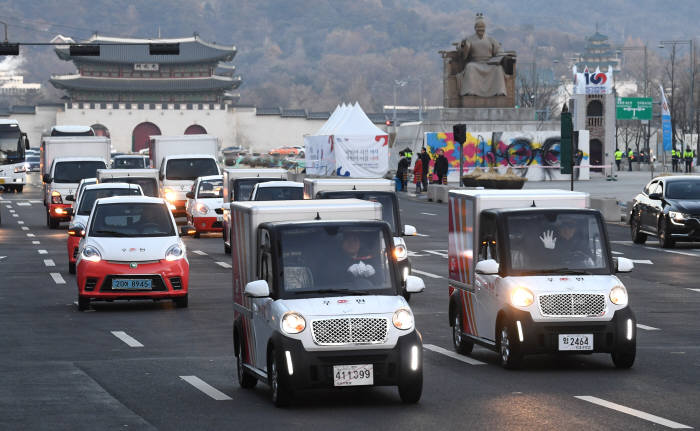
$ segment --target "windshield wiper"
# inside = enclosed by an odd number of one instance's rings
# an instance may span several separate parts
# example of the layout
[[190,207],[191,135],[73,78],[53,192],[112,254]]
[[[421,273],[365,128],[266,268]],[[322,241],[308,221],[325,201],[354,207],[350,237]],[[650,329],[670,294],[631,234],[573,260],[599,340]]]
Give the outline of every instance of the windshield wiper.
[[551,269],[547,269],[531,271],[534,273],[539,274],[567,275],[590,275],[593,273],[589,271],[581,269],[559,268],[555,268]]
[[102,235],[117,237],[127,237],[131,235],[129,235],[121,232],[108,230],[99,230],[95,231],[95,234]]
[[317,294],[338,293],[350,295],[368,295],[372,293],[366,290],[346,289],[322,289],[320,290],[311,290],[307,291],[293,292],[296,294]]

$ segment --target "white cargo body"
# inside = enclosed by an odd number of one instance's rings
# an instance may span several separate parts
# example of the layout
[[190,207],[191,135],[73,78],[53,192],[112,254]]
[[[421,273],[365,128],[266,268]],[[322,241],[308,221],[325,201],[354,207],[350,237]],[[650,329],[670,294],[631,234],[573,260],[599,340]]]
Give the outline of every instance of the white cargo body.
[[75,158],[84,157],[97,157],[109,162],[110,158],[110,148],[111,142],[109,138],[97,136],[46,136],[42,138],[40,151],[41,155],[40,167],[42,176],[48,173],[55,158],[60,157],[71,157]]
[[155,169],[98,169],[97,176],[98,183],[113,182],[123,182],[140,185],[143,191],[144,195],[154,197],[159,197],[159,184],[158,171]]
[[304,195],[305,199],[314,199],[317,193],[324,191],[343,191],[347,190],[368,191],[395,191],[395,185],[393,181],[379,178],[374,179],[344,178],[304,178]]
[[208,155],[216,159],[216,157],[220,144],[217,137],[210,135],[178,135],[176,136],[151,136],[149,143],[149,156],[151,160],[151,166],[156,169],[160,169],[163,159],[167,156],[189,154]]

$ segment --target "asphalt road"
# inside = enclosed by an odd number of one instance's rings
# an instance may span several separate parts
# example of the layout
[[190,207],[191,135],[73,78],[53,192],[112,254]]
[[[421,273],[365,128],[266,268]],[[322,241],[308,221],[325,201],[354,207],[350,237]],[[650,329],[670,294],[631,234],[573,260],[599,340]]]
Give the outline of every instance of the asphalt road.
[[283,429],[540,429],[662,429],[668,427],[700,427],[700,286],[700,245],[683,245],[673,250],[660,250],[651,239],[646,247],[632,244],[626,226],[608,225],[615,254],[637,260],[635,271],[622,276],[639,323],[637,360],[632,370],[615,370],[609,355],[535,356],[526,359],[523,370],[507,371],[498,366],[496,353],[477,347],[466,363],[453,353],[447,312],[447,205],[401,197],[402,221],[417,226],[420,236],[407,238],[413,266],[426,282],[426,291],[410,301],[424,342],[424,392],[418,405],[401,405],[396,388],[358,388],[300,393],[292,407],[278,410],[270,403],[268,386],[260,384],[252,391],[241,389],[236,382],[231,336],[232,316],[230,262],[219,237],[186,238],[191,269],[189,309],[176,309],[170,301],[95,303],[89,311],[78,312],[76,279],[68,273],[65,230],[48,230],[38,187],[27,187],[24,194],[0,194],[0,328],[0,429]]

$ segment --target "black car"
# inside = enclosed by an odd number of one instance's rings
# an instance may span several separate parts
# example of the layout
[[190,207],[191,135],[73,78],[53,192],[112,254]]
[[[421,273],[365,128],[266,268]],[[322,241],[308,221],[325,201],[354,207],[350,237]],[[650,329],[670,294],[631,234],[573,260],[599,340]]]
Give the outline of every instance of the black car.
[[629,218],[632,238],[635,243],[642,244],[646,241],[648,235],[657,236],[661,247],[668,248],[673,247],[676,241],[700,241],[700,176],[669,176],[655,178],[646,185],[641,193],[636,196],[633,202]]

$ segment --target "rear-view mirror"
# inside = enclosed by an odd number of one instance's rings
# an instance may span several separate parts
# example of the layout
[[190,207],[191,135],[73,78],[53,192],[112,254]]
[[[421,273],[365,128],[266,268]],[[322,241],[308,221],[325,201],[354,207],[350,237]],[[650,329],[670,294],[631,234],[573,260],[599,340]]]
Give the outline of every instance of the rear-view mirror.
[[404,235],[407,236],[414,236],[418,233],[417,232],[416,228],[412,225],[407,224],[407,225],[404,226]]
[[615,264],[615,268],[616,272],[621,273],[627,273],[632,271],[634,267],[634,263],[630,259],[622,257],[614,257]]
[[85,235],[85,231],[83,227],[75,227],[68,230],[68,235],[71,236],[80,237],[84,237]]
[[499,268],[499,263],[492,259],[486,259],[488,260],[483,260],[477,263],[475,268],[475,272],[481,274],[487,275],[491,275],[498,274]]
[[75,200],[75,199],[74,195],[70,194],[65,197],[65,201],[74,202]]
[[269,287],[266,280],[257,280],[248,283],[245,287],[244,291],[245,295],[253,298],[268,297],[270,294]]
[[221,198],[223,198],[223,188],[221,188],[220,190],[219,188],[218,196]]
[[30,143],[26,133],[23,132],[22,134],[23,142],[24,140],[25,149],[28,150],[30,149]]
[[425,287],[424,281],[420,278],[415,276],[409,275],[406,280],[406,293],[419,293],[424,291]]
[[662,195],[659,193],[652,193],[648,195],[649,199],[654,200],[660,200],[662,199]]
[[192,235],[195,233],[196,233],[196,229],[190,226],[183,226],[180,228],[180,232],[181,236],[185,236]]
[[44,174],[42,178],[43,182],[46,183],[51,183],[51,178],[50,174]]

